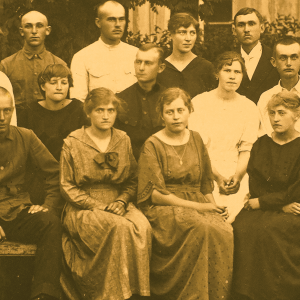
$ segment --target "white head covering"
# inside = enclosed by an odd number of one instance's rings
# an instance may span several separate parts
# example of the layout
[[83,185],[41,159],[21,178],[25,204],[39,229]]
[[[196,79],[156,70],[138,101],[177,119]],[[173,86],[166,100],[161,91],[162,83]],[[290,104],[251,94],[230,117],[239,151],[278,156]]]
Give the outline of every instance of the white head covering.
[[[13,89],[11,83],[9,79],[4,73],[0,71],[0,87],[5,88],[10,94],[12,98],[13,103],[13,107],[15,107],[15,102],[14,98]],[[17,126],[16,109],[14,109],[14,110],[11,121],[11,125]]]

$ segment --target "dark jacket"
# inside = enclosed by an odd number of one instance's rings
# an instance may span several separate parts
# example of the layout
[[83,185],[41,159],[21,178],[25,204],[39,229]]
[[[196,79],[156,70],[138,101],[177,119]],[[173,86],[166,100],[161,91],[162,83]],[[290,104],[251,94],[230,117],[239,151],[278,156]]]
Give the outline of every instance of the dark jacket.
[[270,61],[272,56],[272,50],[268,47],[262,44],[262,55],[257,66],[252,78],[250,81],[246,73],[237,92],[242,95],[244,95],[251,100],[252,100],[256,105],[262,93],[270,89],[278,84],[280,78],[277,69],[273,67]]

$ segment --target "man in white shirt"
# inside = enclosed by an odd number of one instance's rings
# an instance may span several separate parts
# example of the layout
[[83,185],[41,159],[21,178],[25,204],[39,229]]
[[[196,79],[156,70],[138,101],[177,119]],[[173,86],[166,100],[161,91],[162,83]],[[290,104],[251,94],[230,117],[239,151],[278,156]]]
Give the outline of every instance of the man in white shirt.
[[234,31],[238,40],[241,45],[240,52],[245,61],[246,68],[247,72],[244,76],[243,80],[237,92],[244,95],[255,103],[256,103],[262,93],[277,84],[279,77],[278,73],[272,65],[270,61],[272,53],[271,49],[260,43],[260,37],[264,30],[264,25],[262,16],[258,11],[252,8],[245,7],[238,11],[234,18]]
[[112,90],[115,93],[122,91],[136,82],[134,67],[134,62],[138,48],[121,42],[126,23],[125,16],[125,9],[121,4],[115,1],[107,1],[103,4],[98,5],[97,10],[97,17],[95,21],[97,26],[102,31],[99,40],[81,50],[74,55],[71,64],[71,69],[74,81],[74,87],[70,89],[71,97],[84,101],[89,91],[99,87],[105,87]]
[[[257,105],[261,116],[260,135],[268,134],[270,137],[273,130],[269,118],[267,108],[268,103],[272,96],[281,92],[284,90],[287,90],[296,93],[300,98],[300,83],[298,74],[300,69],[300,45],[298,41],[292,38],[286,38],[276,42],[273,49],[273,56],[271,60],[274,67],[276,67],[278,72],[280,76],[280,80],[278,84],[272,88],[262,94]],[[298,120],[295,125],[295,129],[300,132],[300,120]]]

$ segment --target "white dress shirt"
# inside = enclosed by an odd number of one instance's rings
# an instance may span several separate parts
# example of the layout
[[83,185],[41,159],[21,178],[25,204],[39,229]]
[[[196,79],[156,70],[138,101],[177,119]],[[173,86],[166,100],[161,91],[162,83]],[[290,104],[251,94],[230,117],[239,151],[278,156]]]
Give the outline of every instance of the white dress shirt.
[[244,59],[245,61],[246,71],[249,78],[251,80],[255,71],[262,54],[262,46],[260,42],[258,42],[258,44],[253,48],[249,54],[247,54],[241,47],[241,55]]
[[84,48],[74,55],[71,64],[71,69],[74,83],[74,87],[70,89],[71,98],[76,98],[82,101],[84,101],[89,91],[99,87],[105,87],[117,93],[122,91],[136,82],[134,67],[134,62],[138,48],[122,42],[117,45],[108,45],[104,43],[100,36],[99,40]]
[[[259,136],[262,136],[267,133],[270,137],[273,131],[274,131],[271,125],[268,113],[267,107],[268,103],[272,96],[286,90],[286,89],[281,86],[281,81],[279,81],[278,85],[277,85],[263,93],[260,98],[257,104],[260,113],[261,121],[259,133]],[[290,91],[296,94],[300,97],[300,81],[299,79],[297,83]],[[295,125],[295,129],[300,132],[300,119],[296,121]]]

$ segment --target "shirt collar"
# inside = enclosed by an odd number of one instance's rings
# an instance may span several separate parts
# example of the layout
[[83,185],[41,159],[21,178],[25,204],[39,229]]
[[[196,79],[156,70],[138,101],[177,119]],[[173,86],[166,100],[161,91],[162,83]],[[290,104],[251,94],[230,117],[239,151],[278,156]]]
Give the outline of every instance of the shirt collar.
[[256,57],[261,54],[262,50],[262,46],[260,42],[258,42],[258,44],[253,48],[249,54],[246,53],[242,47],[241,48],[241,55],[244,59],[247,58],[249,59],[252,58]]
[[111,50],[119,48],[122,42],[120,40],[119,44],[115,45],[109,45],[105,43],[104,42],[101,38],[101,35],[98,40],[100,44],[100,45],[105,47],[109,50]]
[[137,81],[136,85],[137,84],[138,91],[143,95],[147,95],[148,93],[148,95],[157,91],[161,89],[161,85],[157,82],[155,83],[150,91],[146,91],[143,89],[141,87]]
[[44,46],[41,51],[38,53],[34,53],[32,52],[24,46],[23,49],[22,48],[24,54],[28,59],[37,58],[43,59],[44,58],[45,48]]
[[[296,85],[289,91],[296,90],[299,95],[300,93],[300,78],[298,75],[298,83],[297,81]],[[285,88],[281,86],[281,80],[280,79],[278,85],[279,85],[282,91],[287,89],[285,89]]]

